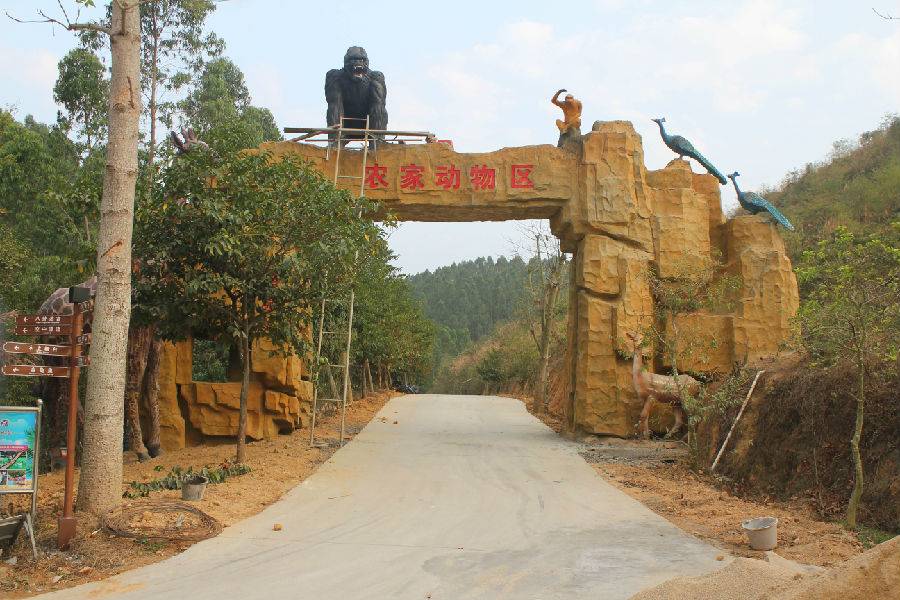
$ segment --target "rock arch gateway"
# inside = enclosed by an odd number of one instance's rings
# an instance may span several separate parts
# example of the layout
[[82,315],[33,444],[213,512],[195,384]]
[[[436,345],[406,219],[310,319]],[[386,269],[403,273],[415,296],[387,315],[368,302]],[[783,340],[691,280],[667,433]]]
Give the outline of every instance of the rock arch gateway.
[[[487,153],[457,153],[444,144],[385,145],[367,159],[366,196],[379,201],[401,221],[475,221],[549,218],[552,231],[561,241],[563,250],[573,255],[570,291],[567,362],[569,414],[575,427],[590,433],[634,436],[641,406],[631,384],[631,365],[625,345],[625,333],[652,323],[653,301],[646,274],[652,266],[663,277],[673,275],[676,264],[721,255],[729,272],[741,277],[742,285],[732,309],[726,313],[696,312],[683,317],[680,327],[716,339],[715,349],[682,369],[728,372],[734,364],[774,355],[786,339],[799,303],[797,283],[777,227],[762,216],[739,216],[726,222],[721,208],[719,183],[710,175],[693,173],[687,161],[673,160],[663,170],[647,171],[640,137],[628,121],[599,122],[572,152],[548,145],[507,148]],[[276,157],[291,154],[302,156],[328,177],[334,173],[334,153],[327,159],[325,149],[311,144],[281,142],[262,145]],[[342,152],[341,172],[361,172],[362,153]]]

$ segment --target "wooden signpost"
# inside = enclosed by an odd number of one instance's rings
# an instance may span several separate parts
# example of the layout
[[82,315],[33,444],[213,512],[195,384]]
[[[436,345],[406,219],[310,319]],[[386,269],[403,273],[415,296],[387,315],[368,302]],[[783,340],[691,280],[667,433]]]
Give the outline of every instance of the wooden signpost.
[[66,366],[20,364],[7,364],[2,367],[3,375],[10,376],[67,378],[69,385],[65,485],[63,514],[59,519],[58,537],[57,541],[59,549],[67,549],[75,534],[77,523],[74,513],[74,477],[77,428],[78,386],[81,368],[90,365],[90,357],[82,353],[84,347],[91,343],[91,333],[83,333],[84,315],[92,311],[93,307],[89,288],[73,287],[69,289],[69,302],[73,304],[73,315],[26,315],[17,317],[15,331],[16,335],[35,336],[50,336],[69,337],[68,344],[20,342],[7,342],[3,344],[4,352],[14,355],[30,355],[69,358]]

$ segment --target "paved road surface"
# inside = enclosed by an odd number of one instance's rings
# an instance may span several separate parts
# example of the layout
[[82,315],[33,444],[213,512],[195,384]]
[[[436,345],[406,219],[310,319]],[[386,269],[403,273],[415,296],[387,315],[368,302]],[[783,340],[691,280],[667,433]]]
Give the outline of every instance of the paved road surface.
[[[42,596],[57,599],[120,598],[150,600],[186,598],[191,600],[368,599],[462,600],[471,598],[528,600],[624,598],[673,576],[699,574],[719,567],[715,549],[686,534],[603,481],[577,453],[577,445],[561,439],[525,411],[520,401],[495,397],[418,395],[393,398],[360,434],[313,475],[271,507],[175,557],[108,580]],[[284,526],[281,532],[271,530],[276,521]]]

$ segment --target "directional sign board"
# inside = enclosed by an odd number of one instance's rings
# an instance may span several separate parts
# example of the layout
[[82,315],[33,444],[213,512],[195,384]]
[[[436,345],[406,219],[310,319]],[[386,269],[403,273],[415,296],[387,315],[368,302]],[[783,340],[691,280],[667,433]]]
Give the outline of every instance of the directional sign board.
[[90,345],[92,341],[92,337],[91,333],[85,333],[76,337],[76,344],[81,345]]
[[41,377],[47,377],[68,378],[70,375],[70,367],[45,366],[35,365],[4,365],[2,368],[2,374],[8,376]]
[[73,315],[46,315],[37,314],[33,315],[21,315],[16,318],[16,325],[18,326],[51,325],[58,325],[67,324],[71,325],[73,321]]
[[62,324],[60,325],[45,325],[23,326],[17,326],[15,329],[15,335],[28,335],[32,336],[39,335],[69,335],[72,331],[72,324]]
[[71,355],[72,350],[72,346],[60,345],[37,344],[14,342],[5,342],[3,345],[4,352],[14,354],[30,354],[46,356],[61,356],[66,357]]

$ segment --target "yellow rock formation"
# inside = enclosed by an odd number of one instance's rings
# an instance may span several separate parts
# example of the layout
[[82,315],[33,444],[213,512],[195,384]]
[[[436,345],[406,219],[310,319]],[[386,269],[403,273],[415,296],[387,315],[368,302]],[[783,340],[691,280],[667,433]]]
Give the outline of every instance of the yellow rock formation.
[[[573,253],[573,287],[570,293],[568,354],[569,410],[575,426],[583,431],[620,436],[634,436],[640,408],[631,381],[630,347],[624,343],[625,332],[648,326],[653,320],[653,300],[646,275],[652,266],[664,278],[677,274],[679,266],[693,261],[724,260],[728,272],[741,278],[735,309],[723,314],[695,313],[678,317],[678,330],[709,348],[679,367],[686,370],[728,372],[734,364],[774,355],[790,334],[790,321],[799,306],[796,280],[777,227],[763,216],[740,215],[726,222],[720,203],[720,185],[711,175],[694,173],[687,161],[676,159],[659,171],[645,169],[641,139],[628,121],[599,122],[574,153],[548,145],[508,148],[488,153],[458,154],[443,144],[386,145],[370,158],[367,195],[403,221],[462,221],[548,218],[565,251]],[[189,348],[181,345],[165,358],[166,378],[161,377],[161,397],[165,397],[163,441],[167,444],[187,443],[192,431],[205,435],[234,435],[236,428],[235,384],[191,383]],[[311,387],[301,359],[271,355],[271,346],[261,345],[254,351],[251,437],[265,437],[303,423]],[[334,154],[327,158],[325,148],[281,141],[260,147],[277,157],[292,154],[306,159],[329,178],[334,177]],[[341,155],[341,173],[360,175],[362,153],[346,150]]]

